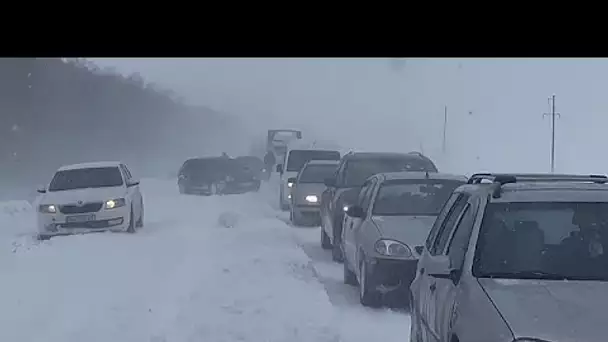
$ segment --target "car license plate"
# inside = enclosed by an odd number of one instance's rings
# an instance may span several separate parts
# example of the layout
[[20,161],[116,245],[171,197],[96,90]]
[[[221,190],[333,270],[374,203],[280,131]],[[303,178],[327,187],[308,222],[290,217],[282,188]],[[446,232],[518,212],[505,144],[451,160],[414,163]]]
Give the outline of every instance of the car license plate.
[[95,215],[93,214],[89,215],[84,215],[70,216],[66,217],[66,222],[69,223],[80,223],[84,222],[95,221]]

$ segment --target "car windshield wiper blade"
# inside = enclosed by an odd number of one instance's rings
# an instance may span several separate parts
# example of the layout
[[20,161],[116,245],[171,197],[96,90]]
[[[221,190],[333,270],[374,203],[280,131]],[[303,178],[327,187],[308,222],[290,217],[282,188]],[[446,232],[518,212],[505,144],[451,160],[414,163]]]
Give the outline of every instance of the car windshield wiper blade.
[[569,280],[575,278],[566,275],[539,270],[533,270],[531,271],[524,271],[502,272],[491,272],[483,273],[480,277],[489,278],[495,278],[518,279],[536,279],[559,280]]

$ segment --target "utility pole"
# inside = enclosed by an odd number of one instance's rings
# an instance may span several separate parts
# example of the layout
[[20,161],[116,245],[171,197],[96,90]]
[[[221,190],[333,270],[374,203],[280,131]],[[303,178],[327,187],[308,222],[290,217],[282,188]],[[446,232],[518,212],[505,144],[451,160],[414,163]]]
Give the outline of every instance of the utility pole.
[[555,101],[556,95],[554,94],[548,98],[549,104],[550,113],[543,113],[543,117],[547,116],[551,116],[551,127],[552,131],[551,140],[551,173],[554,173],[555,169],[555,123],[556,117],[561,117],[561,113],[556,113],[555,108]]
[[444,108],[444,116],[443,131],[442,150],[443,154],[447,153],[446,152],[446,143],[447,125],[448,116],[447,111],[447,104]]

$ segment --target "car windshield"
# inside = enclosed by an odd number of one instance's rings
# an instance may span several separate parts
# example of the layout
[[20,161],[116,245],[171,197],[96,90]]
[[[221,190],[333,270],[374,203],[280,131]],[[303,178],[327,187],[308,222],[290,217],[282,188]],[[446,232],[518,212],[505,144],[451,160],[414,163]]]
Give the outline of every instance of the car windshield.
[[380,216],[406,216],[410,215],[427,216],[434,216],[438,215],[446,201],[448,200],[454,189],[463,184],[465,181],[453,180],[412,180],[410,181],[387,182],[381,185],[374,203],[372,214]]
[[122,175],[118,167],[99,167],[95,168],[85,168],[59,171],[55,174],[50,184],[49,188],[49,192],[89,188],[115,187],[123,185]]
[[608,203],[602,202],[518,202],[514,203],[492,203],[488,205],[483,218],[478,242],[475,254],[473,270],[475,276],[480,277],[527,279],[596,280],[608,281]]
[[309,165],[302,170],[298,183],[324,183],[325,179],[333,176],[337,169],[337,165]]
[[345,173],[345,187],[357,187],[362,186],[366,179],[375,174],[387,172],[412,171],[427,171],[434,172],[434,170],[429,170],[428,162],[419,158],[411,158],[401,157],[399,158],[373,158],[352,160],[347,162]]
[[305,164],[311,160],[340,160],[340,154],[338,151],[320,150],[292,150],[289,154],[287,166],[286,171],[291,172],[299,172]]

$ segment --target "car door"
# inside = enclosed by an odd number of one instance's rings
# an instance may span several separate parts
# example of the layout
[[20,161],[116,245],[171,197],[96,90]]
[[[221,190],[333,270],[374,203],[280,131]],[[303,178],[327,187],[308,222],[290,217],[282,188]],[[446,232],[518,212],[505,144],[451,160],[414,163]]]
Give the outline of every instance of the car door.
[[130,185],[134,180],[128,168],[124,164],[120,164],[120,168],[126,183],[127,197],[128,198],[127,203],[131,204],[134,212],[134,217],[139,217],[141,210],[141,195],[139,189],[139,185],[131,186]]
[[[345,215],[344,228],[342,232],[345,251],[345,255],[351,265],[356,265],[356,241],[353,228],[353,222],[360,219],[355,218]],[[359,193],[358,199],[355,205],[362,207],[371,190],[373,185],[371,179],[363,184]]]
[[[321,208],[322,230],[323,228],[328,236],[330,227],[328,225],[330,214],[330,208],[333,195],[335,191],[335,187],[331,186],[327,186],[323,192],[321,196]],[[337,173],[338,175],[339,166],[332,176],[333,180],[337,179]]]
[[[471,234],[479,206],[476,198],[469,197],[463,211],[452,228],[447,226],[441,236],[448,236],[447,240],[448,242],[444,248],[438,247],[442,249],[441,255],[450,257],[452,267],[461,270],[463,265]],[[455,317],[456,301],[459,289],[459,279],[454,280],[448,279],[434,279],[436,282],[436,287],[434,299],[435,312],[435,316],[431,325],[435,335],[442,339],[447,339],[451,329],[451,325]]]
[[[379,186],[381,182],[378,178],[374,178],[366,195],[361,206],[365,215],[363,219],[358,219],[354,221],[351,229],[353,232],[355,249],[354,247],[356,265],[360,265],[361,261],[360,259],[362,254],[357,252],[360,251],[360,246],[364,243],[366,239],[369,240],[377,237],[377,228],[371,219],[372,217],[372,209]],[[360,270],[360,267],[355,269]]]
[[[332,187],[328,187],[326,197],[326,208],[324,218],[325,219],[324,226],[327,234],[332,242],[333,244],[333,220],[336,201],[337,186]],[[338,185],[341,179],[341,175],[343,172],[344,166],[343,162],[336,171],[334,178],[336,185]],[[342,208],[339,209],[342,210]]]
[[448,216],[453,209],[457,201],[460,197],[461,193],[453,193],[441,210],[430,231],[425,244],[423,252],[418,263],[416,276],[410,287],[413,301],[411,306],[413,311],[412,316],[413,322],[419,330],[421,337],[424,341],[432,341],[429,337],[428,330],[429,320],[430,280],[425,268],[430,259],[432,250]]
[[[461,193],[454,204],[440,227],[434,243],[429,252],[428,260],[431,261],[435,258],[443,255],[450,237],[466,208],[468,208],[468,194]],[[435,322],[438,315],[437,311],[438,301],[437,297],[438,293],[437,290],[440,279],[428,275],[428,290],[427,295],[425,320],[426,320],[427,337],[429,337],[429,341],[441,341]]]

